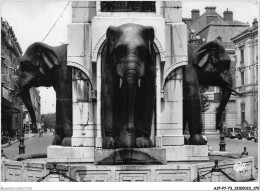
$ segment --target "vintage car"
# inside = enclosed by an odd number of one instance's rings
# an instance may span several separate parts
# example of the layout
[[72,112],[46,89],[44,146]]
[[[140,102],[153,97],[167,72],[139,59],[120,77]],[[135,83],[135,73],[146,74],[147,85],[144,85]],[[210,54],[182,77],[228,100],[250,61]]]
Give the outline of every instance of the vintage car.
[[254,142],[258,142],[258,127],[255,127],[254,130]]
[[226,131],[225,136],[230,138],[231,139],[235,138],[242,139],[241,129],[239,128],[227,128]]
[[257,142],[258,142],[258,131],[256,131],[254,135],[254,141]]
[[255,139],[253,140],[258,141],[258,135],[257,128],[258,130],[257,126],[249,125],[245,127],[245,128],[242,132],[243,139],[244,138],[248,139],[246,140],[250,140]]

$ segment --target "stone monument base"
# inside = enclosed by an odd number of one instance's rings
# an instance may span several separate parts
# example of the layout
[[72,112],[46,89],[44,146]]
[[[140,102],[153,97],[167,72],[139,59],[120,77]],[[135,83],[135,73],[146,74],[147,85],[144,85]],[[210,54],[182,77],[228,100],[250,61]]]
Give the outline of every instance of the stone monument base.
[[75,147],[53,146],[49,146],[47,149],[47,162],[51,162],[54,161],[58,163],[81,162],[92,162],[96,164],[104,165],[105,164],[109,165],[136,164],[166,164],[166,162],[183,161],[209,161],[208,152],[208,145],[183,145],[181,146],[171,146],[147,148],[115,149],[100,149],[92,147]]
[[70,163],[77,162],[81,163],[88,162],[94,162],[94,147],[72,147],[58,146],[54,145],[56,146],[51,146],[47,147],[47,162],[53,162],[55,161],[57,163]]
[[[2,159],[1,169],[2,171],[2,175],[1,180],[7,182],[34,182],[45,176],[49,173],[49,170],[53,168],[51,163],[58,162],[57,169],[60,173],[63,173],[79,182],[105,182],[103,181],[112,182],[133,181],[154,182],[156,181],[161,182],[165,181],[178,182],[190,182],[195,181],[198,175],[204,176],[200,178],[200,182],[210,182],[214,181],[221,182],[229,182],[231,181],[220,172],[217,177],[214,173],[214,177],[210,172],[215,165],[214,160],[218,160],[218,166],[229,176],[239,182],[246,181],[252,181],[253,178],[257,179],[257,174],[254,167],[254,157],[236,158],[237,159],[216,155],[215,157],[213,152],[209,157],[210,161],[192,162],[169,162],[165,165],[96,165],[92,163],[82,163],[78,161],[60,163],[60,160],[47,158],[52,162],[47,162],[46,159],[28,159],[24,161],[13,161],[6,159]],[[236,171],[234,166],[239,163],[243,165],[243,169]],[[70,180],[60,175],[58,181],[62,181],[69,182]],[[49,176],[43,181],[53,181],[51,176]]]
[[166,164],[166,149],[162,148],[125,148],[123,149],[95,149],[95,164],[100,165],[140,165],[159,164]]
[[208,153],[208,145],[184,145],[180,146],[168,146],[162,147],[166,149],[166,158],[167,162],[174,161],[207,161],[209,160]]

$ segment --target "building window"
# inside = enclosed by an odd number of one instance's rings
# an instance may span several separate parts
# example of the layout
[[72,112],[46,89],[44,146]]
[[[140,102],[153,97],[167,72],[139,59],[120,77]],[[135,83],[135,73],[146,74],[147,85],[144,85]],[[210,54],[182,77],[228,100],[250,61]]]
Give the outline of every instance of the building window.
[[101,1],[101,11],[104,12],[155,12],[155,1]]
[[245,123],[245,103],[241,103],[241,125],[244,121]]
[[258,83],[258,56],[256,56],[256,83]]
[[244,64],[244,49],[242,47],[240,50],[240,65],[243,66]]
[[241,71],[241,85],[244,85],[245,84],[244,75],[244,71]]

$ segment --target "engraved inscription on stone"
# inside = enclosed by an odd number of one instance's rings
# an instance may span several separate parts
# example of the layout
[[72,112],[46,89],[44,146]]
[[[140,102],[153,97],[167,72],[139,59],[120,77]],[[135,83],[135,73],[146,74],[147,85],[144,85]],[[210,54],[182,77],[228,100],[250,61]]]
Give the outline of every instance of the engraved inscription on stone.
[[111,180],[110,176],[111,178],[111,172],[109,171],[78,171],[78,176],[80,180],[80,181],[87,182],[104,182],[111,181],[110,178]]
[[22,172],[21,168],[7,167],[6,170],[6,181],[21,182],[22,180]]
[[177,171],[171,170],[157,170],[156,173],[156,181],[163,182],[167,181],[172,182],[182,182],[189,181],[190,173],[189,171],[183,171],[175,170]]
[[43,178],[44,173],[43,175],[43,170],[39,169],[28,169],[27,172],[27,179],[26,181],[30,182],[34,182],[41,178],[42,176]]
[[104,12],[155,12],[155,2],[151,1],[102,1],[101,4],[101,11]]
[[116,180],[122,182],[147,182],[151,181],[151,172],[149,171],[116,171]]

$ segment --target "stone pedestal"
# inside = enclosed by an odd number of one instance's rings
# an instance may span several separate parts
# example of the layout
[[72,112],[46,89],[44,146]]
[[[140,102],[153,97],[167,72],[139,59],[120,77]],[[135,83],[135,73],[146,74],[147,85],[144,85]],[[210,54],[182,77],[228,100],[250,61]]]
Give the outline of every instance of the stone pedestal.
[[49,146],[47,149],[47,162],[64,163],[77,163],[94,162],[94,148],[92,147],[73,147],[55,146]]
[[209,160],[208,151],[208,146],[206,145],[185,145],[181,146],[172,146],[164,147],[166,150],[166,158],[167,162],[174,161],[207,161]]
[[100,165],[142,165],[161,164],[166,164],[166,149],[158,148],[132,148],[128,149],[124,148],[125,149],[95,149],[95,164]]

